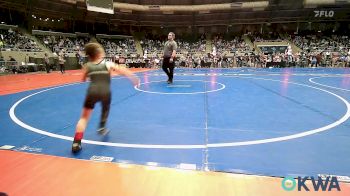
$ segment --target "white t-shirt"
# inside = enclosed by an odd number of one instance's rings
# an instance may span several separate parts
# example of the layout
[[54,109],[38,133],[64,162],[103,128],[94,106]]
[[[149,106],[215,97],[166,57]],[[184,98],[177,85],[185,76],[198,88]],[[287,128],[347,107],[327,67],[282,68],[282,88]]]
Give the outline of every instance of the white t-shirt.
[[113,68],[116,64],[115,63],[104,60],[107,68],[109,70],[110,70],[112,66]]
[[288,49],[287,53],[288,55],[292,55],[292,50],[291,46],[288,46],[288,47],[287,51]]

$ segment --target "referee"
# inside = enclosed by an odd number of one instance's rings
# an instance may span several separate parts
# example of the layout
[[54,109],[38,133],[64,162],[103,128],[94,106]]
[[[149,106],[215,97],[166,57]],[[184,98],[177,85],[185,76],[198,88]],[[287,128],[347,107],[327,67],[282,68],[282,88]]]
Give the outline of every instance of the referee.
[[173,74],[175,65],[174,64],[174,60],[176,56],[177,45],[175,41],[174,42],[175,36],[176,35],[172,32],[169,32],[168,36],[168,40],[165,44],[164,46],[163,61],[162,67],[163,71],[167,74],[168,78],[167,84],[172,84],[173,82]]

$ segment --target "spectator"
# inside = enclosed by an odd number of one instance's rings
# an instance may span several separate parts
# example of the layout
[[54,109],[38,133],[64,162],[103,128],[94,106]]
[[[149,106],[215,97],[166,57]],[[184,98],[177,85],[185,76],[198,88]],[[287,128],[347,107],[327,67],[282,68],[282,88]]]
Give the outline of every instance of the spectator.
[[47,74],[48,73],[50,73],[50,66],[49,61],[49,57],[47,53],[45,53],[44,57],[44,61]]

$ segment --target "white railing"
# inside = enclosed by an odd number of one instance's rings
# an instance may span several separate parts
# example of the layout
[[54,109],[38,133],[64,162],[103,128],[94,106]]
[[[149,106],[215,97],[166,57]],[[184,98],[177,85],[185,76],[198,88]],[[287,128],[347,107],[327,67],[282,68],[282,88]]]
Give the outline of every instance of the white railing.
[[25,49],[11,48],[1,48],[1,51],[12,51],[27,52],[43,52],[43,50],[39,48],[31,49]]

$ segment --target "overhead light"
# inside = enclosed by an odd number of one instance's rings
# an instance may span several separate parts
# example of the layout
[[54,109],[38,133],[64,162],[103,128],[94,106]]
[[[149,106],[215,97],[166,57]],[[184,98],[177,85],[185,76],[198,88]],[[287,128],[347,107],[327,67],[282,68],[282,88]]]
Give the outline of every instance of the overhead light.
[[174,14],[174,11],[164,11],[163,14]]
[[253,8],[253,11],[264,11],[266,9],[264,7],[261,7],[257,8]]
[[132,13],[132,10],[128,9],[120,9],[120,12],[127,13]]
[[199,11],[199,14],[209,14],[211,12],[208,10],[203,10]]
[[230,4],[231,8],[241,8],[242,6],[242,2],[235,2]]

